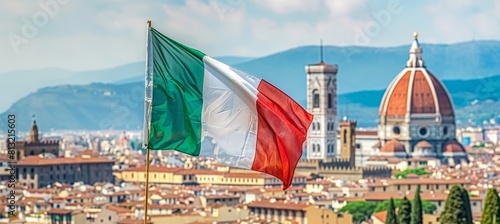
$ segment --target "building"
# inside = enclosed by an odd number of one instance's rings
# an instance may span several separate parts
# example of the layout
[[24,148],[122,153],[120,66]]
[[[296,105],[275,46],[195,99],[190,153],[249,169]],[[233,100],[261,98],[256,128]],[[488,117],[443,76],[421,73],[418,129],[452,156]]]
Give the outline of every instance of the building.
[[57,156],[59,153],[59,141],[50,139],[40,139],[38,126],[35,119],[33,119],[32,126],[30,130],[30,134],[28,139],[26,140],[16,142],[17,160],[21,159],[27,156],[39,155],[41,154],[48,153],[53,154]]
[[342,179],[352,181],[358,181],[356,180],[372,177],[378,177],[387,178],[391,176],[392,172],[390,168],[379,166],[372,166],[358,167],[356,163],[356,150],[357,146],[356,137],[356,121],[344,119],[340,122],[340,139],[339,143],[340,149],[340,158],[318,159],[308,159],[299,161],[297,165],[295,173],[303,175],[307,175],[316,174],[325,177],[331,177],[337,179]]
[[42,188],[55,183],[55,182],[72,184],[76,182],[82,182],[86,184],[93,184],[97,182],[114,182],[112,171],[112,166],[114,165],[114,161],[105,158],[93,157],[89,155],[82,155],[78,157],[70,158],[63,158],[45,157],[42,155],[26,157],[18,161],[17,166],[18,170],[17,177],[18,182],[25,186],[36,189],[37,188]]
[[322,59],[320,63],[308,65],[305,68],[307,75],[307,106],[308,112],[314,115],[312,123],[308,130],[308,133],[306,141],[306,159],[320,159],[335,158],[337,127],[336,123],[337,111],[336,93],[337,89],[336,85],[337,65],[325,64]]
[[[191,186],[195,185],[212,186],[223,186],[246,187],[258,187],[262,188],[269,187],[278,187],[282,186],[282,181],[273,176],[264,173],[253,171],[247,171],[235,169],[230,169],[226,171],[204,170],[179,167],[151,166],[149,170],[149,183],[154,184],[159,184],[165,186]],[[118,179],[124,182],[135,183],[144,183],[146,178],[145,166],[140,166],[123,170],[120,172],[116,173]],[[292,178],[292,186],[301,186],[305,185],[306,179],[308,177],[297,174]]]
[[379,149],[380,155],[402,158],[413,158],[417,157],[438,158],[444,163],[459,163],[468,159],[464,147],[456,139],[455,128],[456,130],[454,108],[450,97],[445,87],[425,66],[422,56],[422,50],[418,41],[418,34],[414,32],[414,39],[409,52],[409,59],[406,66],[395,78],[387,89],[382,99],[380,107],[380,117],[378,135],[380,142]]
[[319,208],[315,205],[307,202],[292,202],[278,201],[274,198],[269,200],[255,201],[250,203],[247,205],[250,217],[257,217],[261,220],[267,220],[280,223],[296,223],[300,224],[315,223],[339,223],[346,224],[353,223],[353,219],[352,215],[347,213],[341,214],[326,208]]

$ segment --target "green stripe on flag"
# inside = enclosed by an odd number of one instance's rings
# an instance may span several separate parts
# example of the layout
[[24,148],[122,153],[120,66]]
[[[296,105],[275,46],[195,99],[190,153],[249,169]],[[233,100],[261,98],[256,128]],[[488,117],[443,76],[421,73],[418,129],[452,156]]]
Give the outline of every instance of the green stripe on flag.
[[155,150],[166,150],[170,149],[196,156],[200,154],[201,143],[202,127],[201,123],[203,102],[202,95],[203,97],[204,64],[202,60],[205,54],[195,49],[190,48],[175,41],[165,36],[156,30],[152,28],[150,34],[152,36],[154,73],[153,78],[153,96],[149,140],[148,148]]

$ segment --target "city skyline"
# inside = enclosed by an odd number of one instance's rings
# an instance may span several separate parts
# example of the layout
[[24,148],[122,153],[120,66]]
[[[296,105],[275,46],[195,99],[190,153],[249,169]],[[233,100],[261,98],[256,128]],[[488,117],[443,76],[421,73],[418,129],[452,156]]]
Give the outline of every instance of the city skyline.
[[[144,60],[146,20],[151,19],[156,27],[167,31],[168,35],[196,48],[203,49],[207,54],[215,56],[224,56],[228,55],[258,57],[304,45],[317,45],[322,38],[325,45],[386,46],[397,46],[407,44],[408,34],[417,31],[421,34],[421,43],[454,43],[475,40],[499,40],[500,32],[500,1],[494,0],[477,3],[472,1],[427,3],[413,1],[393,0],[378,4],[360,0],[346,2],[332,1],[275,1],[268,3],[261,1],[244,2],[239,0],[185,1],[172,1],[167,4],[156,1],[141,3],[129,1],[123,4],[89,2],[85,4],[68,0],[45,0],[35,4],[27,1],[8,1],[0,3],[2,39],[0,58],[5,63],[0,72],[53,67],[79,71],[107,68]],[[93,49],[100,49],[99,53]]]

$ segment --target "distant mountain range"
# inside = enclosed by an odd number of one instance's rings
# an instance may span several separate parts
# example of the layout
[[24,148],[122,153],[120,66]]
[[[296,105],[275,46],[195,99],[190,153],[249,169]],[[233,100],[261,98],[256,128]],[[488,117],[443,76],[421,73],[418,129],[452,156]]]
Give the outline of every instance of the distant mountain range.
[[[43,131],[50,128],[59,129],[88,129],[92,130],[103,129],[141,129],[143,120],[143,92],[144,88],[143,81],[125,84],[107,84],[95,83],[88,85],[63,85],[43,88],[19,100],[5,113],[0,116],[5,118],[8,113],[15,113],[18,118],[17,122],[19,130],[28,130],[31,122],[31,115],[36,114],[39,126]],[[484,120],[495,119],[500,123],[500,75],[485,78],[465,81],[461,80],[445,80],[444,83],[452,96],[457,113],[459,124],[471,122],[479,123]],[[375,90],[373,91],[362,91],[338,95],[339,118],[346,115],[353,119],[357,119],[360,127],[374,127],[377,123],[378,107],[385,90]],[[0,125],[4,125],[6,119],[2,119]],[[305,105],[305,100],[301,100],[300,104]]]
[[[53,129],[142,129],[143,111],[143,84],[144,62],[138,62],[110,69],[85,72],[75,72],[58,69],[48,69],[33,71],[19,71],[0,74],[0,78],[7,81],[0,84],[3,90],[21,98],[15,102],[1,101],[5,104],[13,105],[2,114],[2,118],[8,113],[17,113],[19,130],[27,130],[31,121],[31,114],[35,114],[42,130]],[[427,66],[439,79],[443,80],[451,94],[461,123],[470,122],[481,122],[486,119],[497,119],[500,106],[500,76],[494,74],[500,74],[500,41],[479,41],[445,45],[433,45],[423,44],[424,60]],[[338,83],[339,94],[339,117],[345,115],[358,120],[359,126],[375,126],[378,113],[378,107],[385,88],[404,66],[408,57],[408,46],[382,48],[368,47],[339,47],[329,46],[324,49],[325,61],[339,65]],[[319,46],[307,46],[296,48],[259,58],[235,57],[233,56],[216,58],[233,66],[264,78],[282,89],[299,102],[305,104],[306,87],[304,66],[319,61]],[[470,119],[471,114],[476,115],[474,119]],[[6,121],[1,119],[0,126]]]

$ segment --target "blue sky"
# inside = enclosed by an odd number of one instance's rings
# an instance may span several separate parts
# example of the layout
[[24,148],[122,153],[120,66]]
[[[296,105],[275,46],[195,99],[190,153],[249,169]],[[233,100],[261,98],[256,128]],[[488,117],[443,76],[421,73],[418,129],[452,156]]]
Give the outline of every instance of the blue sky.
[[[237,55],[244,56],[262,56],[302,45],[318,44],[320,38],[328,45],[353,45],[390,46],[410,44],[413,32],[418,30],[420,42],[429,43],[452,43],[477,39],[500,39],[500,0],[475,1],[471,0],[447,0],[433,1],[399,0],[378,1],[356,0],[206,0],[167,1],[151,0],[146,1],[118,0],[99,1],[95,0],[78,1],[74,0],[0,0],[0,48],[1,72],[13,70],[57,67],[72,70],[88,70],[112,67],[126,63],[144,60],[146,20],[151,19],[154,27],[169,36],[213,56]],[[33,23],[34,31],[26,28]]]

